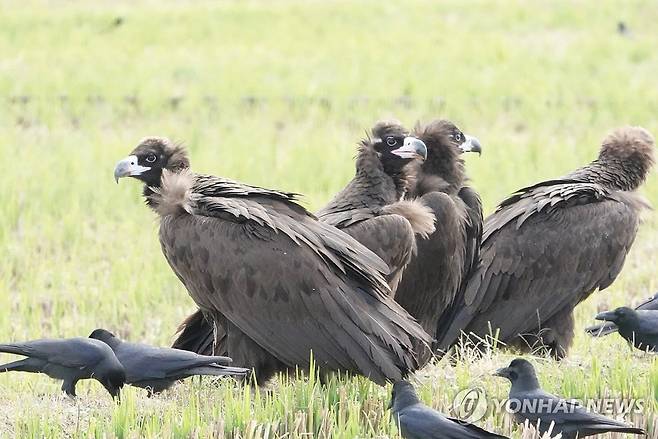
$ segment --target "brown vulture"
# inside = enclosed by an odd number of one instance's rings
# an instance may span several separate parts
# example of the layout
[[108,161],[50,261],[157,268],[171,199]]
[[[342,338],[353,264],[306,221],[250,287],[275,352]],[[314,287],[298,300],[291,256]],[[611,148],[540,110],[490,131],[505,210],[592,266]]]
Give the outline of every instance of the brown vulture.
[[400,379],[419,366],[411,344],[419,340],[428,343],[432,340],[413,319],[392,298],[384,277],[389,269],[382,260],[347,234],[318,220],[296,202],[293,194],[251,186],[218,177],[191,172],[185,149],[164,138],[145,138],[126,159],[120,161],[115,168],[115,178],[130,176],[143,181],[146,203],[160,215],[160,241],[165,257],[200,309],[224,332],[222,349],[239,365],[251,367],[261,383],[280,371],[285,372],[297,368],[308,369],[312,358],[321,373],[339,371],[364,375],[379,384]]
[[[410,176],[408,164],[415,160],[424,160],[428,153],[424,143],[415,137],[410,137],[407,130],[396,121],[380,121],[373,127],[369,136],[361,141],[356,160],[356,172],[354,178],[323,208],[316,214],[321,221],[343,230],[379,256],[389,266],[390,274],[386,277],[393,292],[415,248],[415,233],[426,235],[434,230],[434,216],[428,208],[419,203],[400,200],[408,188]],[[180,325],[173,347],[211,355],[216,335],[212,326],[199,309]]]
[[373,128],[369,137],[361,142],[356,160],[356,172],[354,178],[324,207],[316,214],[321,221],[343,230],[374,252],[389,266],[389,285],[394,292],[404,269],[415,250],[416,233],[425,236],[434,231],[434,217],[428,208],[419,203],[401,200],[407,189],[409,179],[408,164],[415,159],[424,160],[427,156],[427,149],[425,144],[417,138],[408,136],[408,132],[398,122],[379,122]]
[[[477,139],[464,133],[449,120],[436,120],[426,125],[416,127],[414,134],[425,143],[428,149],[428,158],[417,168],[415,182],[407,196],[420,201],[431,209],[436,217],[435,230],[429,237],[417,239],[417,251],[406,268],[395,294],[396,301],[418,320],[425,330],[436,338],[435,348],[441,349],[446,342],[442,328],[452,316],[452,308],[464,282],[477,260],[482,230],[482,211],[480,197],[467,183],[464,162],[460,155],[465,152],[481,152],[481,146]],[[421,363],[427,362],[431,358],[425,350]]]
[[561,178],[545,181],[520,189],[501,203],[496,211],[485,220],[479,264],[468,281],[457,315],[448,331],[450,338],[463,331],[477,344],[491,335],[503,343],[514,345],[524,350],[544,348],[556,358],[563,358],[572,341],[574,325],[573,308],[597,289],[602,290],[611,285],[621,271],[627,254],[635,238],[640,222],[640,211],[648,205],[635,191],[642,184],[654,161],[654,139],[644,128],[624,127],[614,131],[604,139],[597,160]]

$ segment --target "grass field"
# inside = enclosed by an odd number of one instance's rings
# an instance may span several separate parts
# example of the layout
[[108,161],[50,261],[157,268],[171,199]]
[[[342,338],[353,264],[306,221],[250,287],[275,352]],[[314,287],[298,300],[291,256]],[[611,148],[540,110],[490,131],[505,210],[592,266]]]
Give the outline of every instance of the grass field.
[[[160,254],[155,216],[142,204],[139,185],[129,181],[114,185],[113,166],[145,135],[166,135],[189,145],[193,168],[255,184],[301,192],[309,209],[319,208],[352,177],[355,143],[378,118],[395,117],[408,124],[439,117],[452,118],[465,132],[478,136],[485,149],[481,157],[468,157],[468,169],[489,213],[507,193],[531,182],[562,174],[594,158],[601,139],[611,129],[631,122],[658,134],[658,7],[654,1],[499,2],[487,1],[363,1],[129,2],[0,1],[0,246],[0,332],[2,341],[49,337],[84,336],[102,326],[132,340],[169,345],[177,323],[195,306]],[[115,405],[97,382],[80,382],[77,402],[61,397],[58,384],[43,376],[0,373],[0,435],[10,437],[303,437],[336,438],[397,436],[385,407],[390,391],[360,379],[334,381],[324,388],[312,380],[280,380],[258,393],[229,383],[191,380],[151,400],[135,388],[126,388],[121,404]],[[573,398],[628,397],[646,399],[645,412],[630,418],[658,438],[658,364],[653,356],[630,351],[617,335],[594,341],[581,332],[597,310],[636,302],[658,290],[655,268],[658,251],[658,219],[649,212],[621,277],[606,291],[594,295],[577,309],[578,335],[570,356],[560,364],[536,358],[541,380],[547,389]],[[457,391],[479,385],[493,398],[505,398],[509,383],[490,375],[515,355],[496,350],[478,361],[441,362],[418,373],[414,380],[426,402],[447,412]],[[478,424],[517,437],[531,437],[531,432],[514,426],[507,416],[496,411]],[[658,206],[658,179],[654,172],[641,192]],[[627,35],[616,32],[620,20],[629,27]]]

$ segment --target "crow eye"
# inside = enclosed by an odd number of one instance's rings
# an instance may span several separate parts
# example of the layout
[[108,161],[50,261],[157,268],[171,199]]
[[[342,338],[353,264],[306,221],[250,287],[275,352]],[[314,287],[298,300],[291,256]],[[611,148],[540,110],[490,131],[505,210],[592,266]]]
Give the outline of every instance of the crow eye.
[[387,145],[393,147],[391,146],[395,146],[397,143],[396,139],[392,137],[388,137],[386,140]]
[[154,163],[157,159],[157,158],[154,154],[150,154],[146,157],[146,161],[149,163]]
[[462,141],[463,137],[464,136],[460,133],[458,133],[453,136],[453,137],[455,141],[460,142]]

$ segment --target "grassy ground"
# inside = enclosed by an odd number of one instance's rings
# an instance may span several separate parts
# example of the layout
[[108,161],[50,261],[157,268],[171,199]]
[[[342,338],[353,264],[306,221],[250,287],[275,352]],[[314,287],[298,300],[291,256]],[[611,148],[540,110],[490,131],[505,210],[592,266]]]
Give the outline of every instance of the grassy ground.
[[[468,157],[468,170],[489,211],[511,190],[541,179],[558,175],[592,159],[605,132],[624,123],[640,124],[658,134],[658,31],[658,7],[651,1],[550,2],[428,1],[302,2],[304,1],[246,2],[63,2],[0,1],[0,189],[0,339],[6,340],[87,335],[95,327],[106,327],[133,341],[168,344],[179,321],[194,305],[160,254],[155,217],[143,206],[137,183],[113,184],[112,168],[144,135],[164,135],[187,142],[196,170],[303,193],[308,207],[315,209],[328,200],[352,175],[355,143],[378,118],[394,116],[406,123],[446,116],[483,141],[483,157]],[[3,373],[0,377],[0,431],[3,436],[71,437],[311,437],[349,438],[397,435],[385,409],[389,391],[359,379],[336,381],[324,388],[309,380],[282,380],[259,392],[209,380],[187,382],[152,400],[136,389],[126,389],[121,405],[115,405],[97,382],[82,382],[76,403],[60,397],[57,384],[42,376]],[[638,301],[658,289],[654,273],[658,246],[658,219],[650,212],[619,280],[607,291],[595,295],[577,309],[577,339],[570,355],[563,363],[535,360],[546,389],[576,398],[621,396],[647,399],[646,411],[629,419],[658,435],[655,417],[658,365],[652,356],[630,351],[617,335],[595,341],[581,333],[597,310]],[[509,384],[489,375],[494,369],[507,364],[514,354],[496,351],[480,360],[430,366],[414,377],[426,402],[447,411],[458,390],[481,385],[491,398],[504,398]],[[508,417],[496,411],[479,424],[516,437],[530,437],[531,431],[513,427]],[[658,178],[652,174],[642,193],[658,205]],[[617,22],[625,21],[630,33],[618,34]]]

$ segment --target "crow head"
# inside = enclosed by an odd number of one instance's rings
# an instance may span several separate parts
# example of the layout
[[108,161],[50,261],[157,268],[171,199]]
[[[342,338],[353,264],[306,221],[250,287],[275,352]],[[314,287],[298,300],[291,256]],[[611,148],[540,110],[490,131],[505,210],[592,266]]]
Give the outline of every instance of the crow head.
[[512,390],[531,390],[538,389],[539,385],[533,365],[528,361],[522,358],[517,358],[512,361],[508,367],[499,369],[493,375],[508,379],[512,384]]
[[126,381],[126,376],[123,368],[119,363],[119,367],[112,367],[107,370],[102,380],[100,380],[101,383],[110,394],[111,394],[112,398],[116,398],[120,399],[120,392]]
[[620,307],[612,311],[603,312],[596,315],[595,319],[598,320],[613,322],[618,326],[623,326],[631,324],[637,320],[637,312],[629,307]]
[[363,141],[361,145],[363,150],[374,151],[382,165],[385,172],[389,175],[396,175],[402,172],[402,169],[410,162],[414,160],[424,160],[427,156],[427,147],[422,141],[415,137],[409,136],[407,130],[401,126],[398,122],[392,121],[383,121],[378,123],[371,129],[371,135]]
[[[474,152],[481,153],[482,149],[478,139],[463,133],[458,127],[448,120],[436,120],[426,125],[418,125],[412,133],[426,144],[428,151],[428,157],[420,168],[419,179],[436,177],[444,181],[447,186],[461,187],[466,177],[463,162],[459,156],[466,152]],[[434,186],[442,186],[439,181]],[[418,184],[423,185],[422,180]]]
[[131,177],[136,178],[144,182],[148,187],[159,187],[163,170],[166,169],[173,172],[178,172],[189,167],[189,160],[186,151],[182,145],[175,144],[166,138],[160,137],[147,137],[141,141],[128,157],[118,162],[114,171],[114,176],[116,181],[124,177]]
[[645,128],[628,126],[614,130],[604,140],[600,149],[598,161],[615,169],[614,181],[624,190],[634,190],[642,184],[655,161],[655,142],[653,137]]
[[388,408],[396,412],[409,406],[419,403],[420,401],[412,384],[403,380],[395,383],[392,390],[391,399]]
[[103,342],[108,345],[114,349],[120,341],[113,333],[104,329],[99,328],[94,330],[89,336],[88,338],[95,339]]

